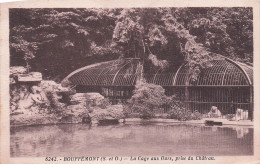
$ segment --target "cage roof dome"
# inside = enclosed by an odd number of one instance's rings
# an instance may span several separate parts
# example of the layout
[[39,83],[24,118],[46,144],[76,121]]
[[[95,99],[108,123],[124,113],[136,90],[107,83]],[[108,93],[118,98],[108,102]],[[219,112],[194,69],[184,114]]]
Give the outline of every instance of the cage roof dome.
[[[192,82],[189,77],[189,70],[187,64],[182,64],[176,72],[167,72],[160,70],[154,73],[148,73],[143,75],[147,82],[157,84],[163,86],[229,86],[248,86],[253,85],[253,67],[240,62],[236,62],[226,58],[211,61],[212,67],[202,69],[197,81]],[[99,63],[90,65],[79,69],[75,71],[68,75],[65,79],[69,81],[74,85],[101,86],[134,86],[140,72],[140,60],[136,59],[126,59],[122,60],[116,60],[104,62]]]

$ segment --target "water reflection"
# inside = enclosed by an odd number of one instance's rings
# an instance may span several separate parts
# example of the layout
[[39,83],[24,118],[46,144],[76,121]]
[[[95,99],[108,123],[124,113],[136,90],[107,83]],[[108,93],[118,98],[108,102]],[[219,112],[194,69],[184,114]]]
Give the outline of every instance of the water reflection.
[[249,128],[241,127],[236,127],[232,129],[235,130],[237,133],[237,138],[245,138],[243,137],[249,133]]
[[88,156],[92,155],[115,156],[115,155],[122,156],[147,155],[149,156],[156,155],[253,155],[253,129],[251,128],[238,127],[234,128],[218,127],[208,127],[197,125],[173,124],[175,125],[159,124],[134,124],[116,125],[92,127],[85,124],[68,124],[66,125],[34,126],[29,127],[11,128],[11,156],[16,157],[24,157],[30,156],[34,157],[45,156]]

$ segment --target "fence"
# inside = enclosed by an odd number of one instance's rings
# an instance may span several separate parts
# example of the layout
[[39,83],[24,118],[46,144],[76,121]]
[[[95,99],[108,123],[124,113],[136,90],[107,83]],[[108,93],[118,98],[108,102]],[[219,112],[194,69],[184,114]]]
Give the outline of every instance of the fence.
[[[203,115],[203,117],[212,117],[225,118],[231,120],[246,120],[250,119],[250,115],[249,111],[250,107],[250,103],[239,103],[225,102],[227,103],[219,102],[210,102],[188,101],[184,101],[180,106],[187,110],[189,110],[193,112],[197,111]],[[152,111],[156,114],[165,114],[175,109],[168,104],[164,104],[157,108]],[[127,104],[127,99],[110,99],[110,100],[112,104],[116,104],[120,103],[123,104]],[[221,116],[218,116],[213,114],[209,114],[213,106],[217,107],[217,109],[221,112]],[[131,113],[137,113],[139,112],[132,109],[129,109]]]

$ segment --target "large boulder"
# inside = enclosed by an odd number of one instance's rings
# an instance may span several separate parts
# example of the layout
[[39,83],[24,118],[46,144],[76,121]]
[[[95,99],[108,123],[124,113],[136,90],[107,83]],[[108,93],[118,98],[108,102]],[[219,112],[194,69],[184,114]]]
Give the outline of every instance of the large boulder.
[[87,106],[88,96],[87,97],[86,93],[77,93],[70,96],[70,100],[72,105],[67,106],[67,115],[71,115],[71,118],[72,122],[84,122],[84,119],[86,119],[90,120],[88,113],[89,113],[89,107]]
[[[41,109],[46,102],[46,104],[48,103],[47,99],[43,93],[41,93],[41,88],[37,86],[32,86],[28,84],[22,84],[24,85],[19,84],[15,84],[15,85],[10,86],[10,105],[11,113],[31,113],[28,111],[32,109],[31,108],[37,107],[37,108]],[[35,112],[35,110],[31,110],[34,112]],[[19,111],[16,110],[20,109],[19,110]]]
[[85,119],[90,120],[89,114],[88,114],[89,112],[85,105],[81,103],[82,104],[71,105],[67,106],[67,108],[66,112],[63,113],[63,116],[61,121],[70,121],[72,123],[80,123],[84,122],[85,124],[86,122],[90,123]]
[[105,120],[117,120],[124,119],[123,106],[121,105],[111,105],[106,108],[107,109],[96,108],[90,113],[89,114],[89,115],[91,119],[92,124],[97,124],[100,122],[98,121]]
[[104,100],[104,96],[101,95],[101,94],[93,92],[89,92],[91,93],[86,93],[87,99],[88,101],[94,103],[91,105],[93,105],[96,106],[94,105],[98,106],[102,104]]
[[26,68],[22,66],[12,66],[14,67],[10,67],[10,75],[23,74],[27,72]]
[[[59,112],[66,110],[66,106],[69,105],[69,100],[66,99],[66,97],[69,97],[71,91],[70,88],[63,87],[59,84],[53,81],[44,80],[37,84],[33,85],[30,83],[26,83],[22,84],[18,83],[10,86],[10,104],[11,112],[12,114],[21,113],[25,113],[23,114],[30,113],[28,114],[34,113],[38,111],[40,112],[44,111],[48,113]],[[36,109],[38,110],[30,110],[34,107],[38,108]]]
[[55,82],[56,81],[47,80],[43,80],[42,82],[41,80],[40,87],[43,89],[41,90],[49,91],[62,92],[66,92],[70,91],[69,88],[65,87],[62,87],[62,85]]
[[89,106],[98,106],[102,104],[105,98],[101,94],[93,92],[89,92],[91,93],[77,93],[71,96],[71,102],[75,104],[82,103],[83,103]]
[[88,113],[88,109],[86,107],[82,102],[81,104],[71,105],[67,106],[67,110],[71,112],[72,113],[74,113],[74,115],[87,114]]
[[21,66],[12,66],[14,67],[10,67],[10,68],[9,83],[11,84],[15,84],[17,81],[17,76],[20,74],[25,74],[27,71],[25,67]]
[[18,74],[17,76],[17,80],[20,82],[38,82],[42,81],[42,74],[39,72],[28,72],[30,73],[22,74]]
[[74,91],[68,87],[62,87],[61,84],[59,84],[54,81],[47,80],[43,80],[39,85],[42,90],[46,96],[50,103],[50,107],[54,109],[52,110],[55,111],[55,110],[60,112],[64,111],[67,105],[70,105],[70,95],[74,93]]
[[86,93],[77,93],[73,95],[71,95],[70,99],[71,97],[71,102],[75,104],[84,103],[86,103],[87,99],[87,97]]

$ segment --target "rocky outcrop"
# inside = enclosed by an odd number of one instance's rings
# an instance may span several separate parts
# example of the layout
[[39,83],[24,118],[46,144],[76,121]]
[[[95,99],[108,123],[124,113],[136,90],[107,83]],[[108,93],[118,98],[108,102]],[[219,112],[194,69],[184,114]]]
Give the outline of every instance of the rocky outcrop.
[[80,123],[82,122],[86,123],[90,123],[89,110],[86,105],[86,103],[82,102],[74,105],[71,105],[67,106],[66,111],[67,112],[63,112],[64,114],[63,119],[67,119],[69,118],[72,124],[73,123]]
[[97,108],[92,111],[94,112],[89,113],[89,117],[90,115],[92,125],[96,125],[100,123],[100,121],[107,120],[119,120],[124,119],[123,106],[121,105],[110,105],[105,109]]
[[92,125],[97,125],[101,122],[99,121],[108,120],[119,120],[124,118],[123,107],[122,105],[112,105],[107,102],[109,100],[106,100],[103,96],[98,93],[77,93],[71,96],[71,101],[73,105],[68,106],[67,109],[70,113],[71,114],[78,117],[78,119],[83,121],[84,122],[92,121],[91,122]]
[[[68,88],[63,87],[59,84],[53,81],[42,81],[37,83],[20,83],[20,82],[10,85],[10,115],[11,125],[43,124],[58,123],[62,117],[65,112],[66,115],[66,109],[69,102],[67,103],[64,102],[64,95],[68,94],[73,94],[73,92]],[[16,70],[12,72],[17,72]]]
[[103,121],[112,121],[123,122],[124,118],[123,107],[122,105],[111,105],[104,109],[97,107],[92,107],[92,112],[88,112],[90,111],[85,107],[79,104],[75,105],[72,105],[68,106],[66,110],[62,113],[58,114],[54,113],[39,112],[41,111],[35,109],[35,110],[30,112],[17,114],[12,114],[10,118],[11,124],[16,126],[23,125],[49,124],[68,123],[90,123],[94,126],[100,125],[99,124]]
[[77,93],[71,96],[71,102],[74,104],[84,104],[88,107],[95,106],[102,106],[102,103],[103,105],[104,101],[106,101],[104,97],[103,95],[102,97],[102,95],[98,93],[91,92],[89,93]]
[[22,66],[12,66],[14,67],[10,67],[10,75],[23,74],[27,72],[26,68]]
[[40,83],[39,87],[43,89],[41,90],[48,91],[63,92],[68,92],[71,90],[67,87],[63,87],[61,84],[59,84],[54,81],[48,80],[44,80]]
[[102,106],[102,104],[103,104],[105,100],[104,96],[102,96],[102,95],[98,93],[90,92],[91,93],[86,93],[87,100],[92,103],[89,105],[96,106]]
[[[111,105],[108,100],[98,93],[76,93],[72,91],[68,88],[62,86],[58,84],[53,81],[43,81],[36,86],[35,85],[31,86],[25,84],[21,85],[18,83],[11,87],[11,115],[10,119],[11,121],[11,125],[25,125],[46,124],[69,123],[92,123],[92,125],[98,125],[100,121],[109,120],[119,120],[124,118],[123,109],[123,105]],[[31,99],[38,96],[41,100],[37,103]],[[30,103],[28,107],[23,104],[27,104]],[[22,98],[26,96],[26,99]]]
[[46,124],[69,123],[92,123],[94,126],[105,120],[117,120],[124,118],[123,109],[123,105],[111,105],[108,99],[105,99],[101,94],[97,93],[76,93],[69,86],[65,87],[53,81],[49,80],[45,80],[30,82],[21,82],[16,79],[19,75],[24,75],[28,71],[23,67],[12,67],[10,70],[10,78],[12,77],[14,81],[10,81],[10,117],[11,125],[25,125]]
[[59,123],[59,119],[57,115],[53,114],[41,114],[37,113],[37,114],[32,113],[30,114],[21,114],[11,115],[10,120],[10,124],[13,126],[22,126],[26,125],[49,124],[55,124]]

